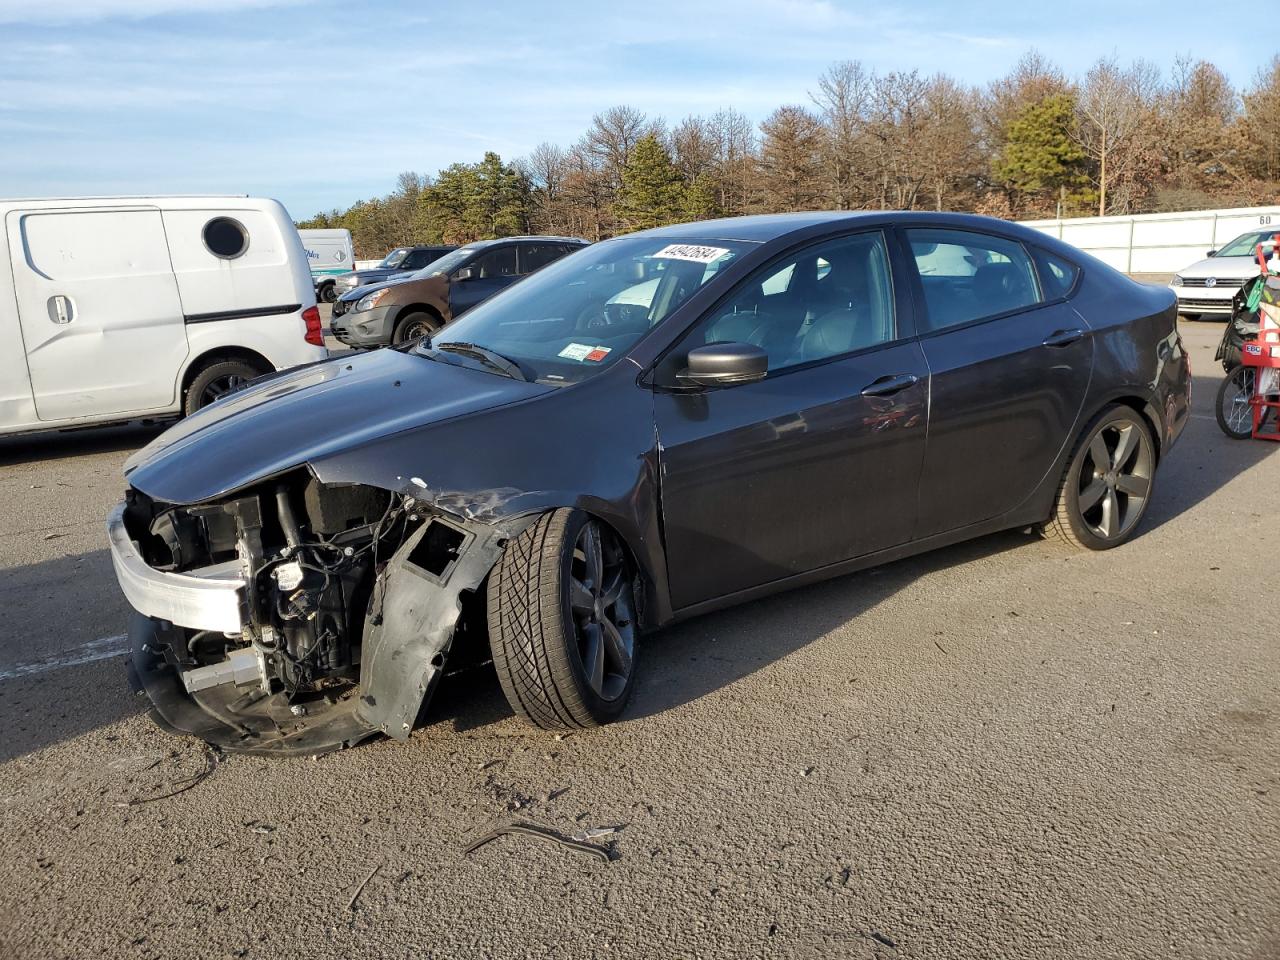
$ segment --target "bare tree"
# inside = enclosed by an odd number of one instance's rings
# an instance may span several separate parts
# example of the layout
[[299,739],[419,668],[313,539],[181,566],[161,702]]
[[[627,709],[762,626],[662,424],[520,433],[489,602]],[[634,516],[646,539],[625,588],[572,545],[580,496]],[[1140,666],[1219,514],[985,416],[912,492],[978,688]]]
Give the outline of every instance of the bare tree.
[[1125,178],[1126,168],[1138,157],[1137,140],[1144,122],[1151,117],[1153,103],[1159,92],[1159,75],[1150,64],[1138,60],[1130,69],[1122,69],[1113,58],[1102,58],[1089,70],[1076,101],[1079,117],[1076,133],[1080,146],[1097,163],[1098,215],[1104,216],[1108,209],[1108,190]]
[[757,146],[753,125],[747,117],[731,108],[718,112],[709,119],[709,129],[715,144],[715,181],[718,207],[726,215],[737,215],[745,212],[750,208],[756,184],[757,161]]
[[823,148],[824,164],[832,202],[836,209],[850,209],[860,205],[866,191],[859,191],[857,181],[866,177],[867,156],[865,143],[869,112],[873,98],[874,77],[857,61],[842,61],[831,66],[820,79],[817,92],[810,95],[826,128]]
[[1267,182],[1280,178],[1280,55],[1276,55],[1267,66],[1259,71],[1243,98],[1244,110],[1239,136],[1249,172]]
[[550,233],[568,233],[570,228],[568,212],[565,208],[564,186],[570,169],[569,157],[564,149],[549,142],[543,142],[516,164],[529,181],[531,187],[535,221],[539,230]]
[[868,127],[869,138],[878,182],[878,202],[882,209],[913,209],[916,205],[918,196],[926,178],[922,155],[927,117],[926,96],[929,84],[915,71],[907,73],[895,72],[876,78],[872,114]]
[[766,210],[783,212],[813,209],[819,207],[822,194],[820,178],[823,133],[821,125],[815,116],[801,106],[784,106],[776,110],[761,125],[762,138],[759,161],[760,179],[760,200]]
[[932,195],[934,208],[940,211],[946,208],[948,199],[962,184],[972,185],[980,161],[979,136],[973,124],[975,93],[963,88],[947,76],[939,74],[931,78],[925,86],[922,102],[921,144],[917,159],[923,168],[925,185]]

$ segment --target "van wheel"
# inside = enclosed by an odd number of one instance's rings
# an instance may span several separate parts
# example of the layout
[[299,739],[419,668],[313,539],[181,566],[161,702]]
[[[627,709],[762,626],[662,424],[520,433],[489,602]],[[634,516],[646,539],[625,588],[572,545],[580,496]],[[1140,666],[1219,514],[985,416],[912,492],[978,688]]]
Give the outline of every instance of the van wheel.
[[428,313],[419,311],[407,315],[398,322],[393,333],[392,344],[399,344],[433,334],[441,325],[435,317]]
[[239,388],[249,381],[262,375],[263,371],[247,361],[239,360],[225,360],[212,363],[202,368],[191,381],[184,400],[184,414],[188,416]]
[[319,293],[319,297],[322,302],[329,303],[333,303],[337,298],[334,283],[327,283],[321,286]]

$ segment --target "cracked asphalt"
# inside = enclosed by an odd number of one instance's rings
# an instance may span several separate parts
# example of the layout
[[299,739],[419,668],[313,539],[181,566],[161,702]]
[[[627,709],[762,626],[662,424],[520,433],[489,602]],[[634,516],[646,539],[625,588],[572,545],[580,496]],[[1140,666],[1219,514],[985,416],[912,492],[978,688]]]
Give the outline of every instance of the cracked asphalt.
[[[1279,538],[1280,451],[1262,442],[1228,442],[1210,416],[1221,369],[1211,359],[1220,324],[1183,324],[1193,354],[1196,416],[1158,476],[1154,503],[1135,541],[1108,554],[1079,554],[1020,533],[1002,534],[692,621],[645,640],[638,693],[623,723],[558,739],[514,720],[489,669],[449,678],[408,743],[381,741],[316,760],[230,757],[215,766],[201,744],[162,734],[127,690],[118,649],[127,614],[110,569],[101,520],[121,493],[120,464],[157,430],[139,426],[0,442],[0,957],[19,957],[449,957],[1250,958],[1280,958],[1280,644],[1269,598]],[[609,863],[528,835],[503,836],[465,856],[465,844],[496,826],[521,820],[563,832],[616,827],[591,841],[614,851]]]

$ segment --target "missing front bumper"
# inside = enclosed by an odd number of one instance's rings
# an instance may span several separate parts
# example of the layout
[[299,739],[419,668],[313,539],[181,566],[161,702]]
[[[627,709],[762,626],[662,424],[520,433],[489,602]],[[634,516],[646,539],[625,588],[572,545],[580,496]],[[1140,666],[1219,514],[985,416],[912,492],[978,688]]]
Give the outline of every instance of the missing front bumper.
[[153,720],[170,732],[195,736],[229,752],[278,755],[317,755],[352,746],[380,732],[356,715],[357,698],[354,686],[345,692],[292,701],[283,693],[267,695],[258,688],[224,683],[188,694],[176,669],[167,662],[162,652],[174,639],[174,627],[135,612],[129,624],[130,652],[128,667],[130,687],[146,694],[151,703]]

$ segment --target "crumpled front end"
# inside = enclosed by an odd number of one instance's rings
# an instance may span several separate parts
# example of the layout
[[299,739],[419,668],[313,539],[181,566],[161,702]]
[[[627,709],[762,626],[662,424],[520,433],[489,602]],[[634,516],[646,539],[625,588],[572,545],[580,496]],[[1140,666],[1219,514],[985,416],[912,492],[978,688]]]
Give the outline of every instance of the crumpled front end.
[[380,732],[404,739],[440,678],[459,639],[470,633],[484,637],[482,584],[508,539],[524,527],[524,520],[484,523],[453,515],[413,495],[360,484],[323,484],[305,467],[212,501],[186,505],[157,502],[134,488],[107,520],[113,561],[121,587],[137,613],[130,624],[132,683],[149,696],[158,720],[167,727],[239,752],[313,754],[349,746]]

